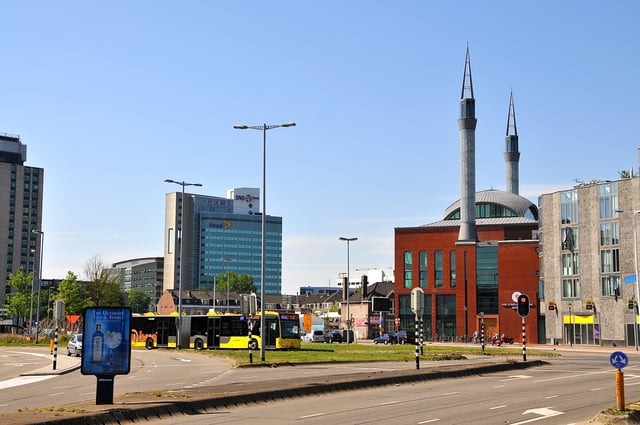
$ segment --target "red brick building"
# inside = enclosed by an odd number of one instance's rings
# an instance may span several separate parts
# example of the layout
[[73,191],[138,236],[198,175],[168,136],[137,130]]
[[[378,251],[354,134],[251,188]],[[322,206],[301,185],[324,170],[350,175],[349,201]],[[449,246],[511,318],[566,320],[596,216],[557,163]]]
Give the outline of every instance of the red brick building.
[[543,327],[539,335],[537,302],[538,296],[539,264],[537,233],[538,225],[538,210],[534,204],[519,195],[519,152],[513,95],[510,99],[505,141],[506,191],[491,190],[475,192],[475,148],[476,108],[471,73],[470,56],[467,48],[458,122],[460,137],[460,200],[447,208],[442,221],[421,226],[395,229],[395,314],[400,320],[400,328],[406,330],[415,328],[415,315],[411,309],[411,292],[413,288],[422,288],[424,292],[424,309],[422,319],[426,338],[453,340],[470,336],[484,324],[486,338],[503,333],[517,341],[522,341],[522,319],[512,307],[518,292],[526,294],[534,306],[525,321],[527,341],[545,341]]

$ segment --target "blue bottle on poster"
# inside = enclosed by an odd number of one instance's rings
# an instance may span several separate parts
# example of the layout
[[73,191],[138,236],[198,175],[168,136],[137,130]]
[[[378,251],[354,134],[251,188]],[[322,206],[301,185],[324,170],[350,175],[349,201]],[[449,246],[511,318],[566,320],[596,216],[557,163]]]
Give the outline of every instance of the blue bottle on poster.
[[92,339],[92,355],[91,359],[92,363],[101,363],[102,361],[104,340],[104,336],[101,330],[102,324],[96,324],[96,330],[93,334]]

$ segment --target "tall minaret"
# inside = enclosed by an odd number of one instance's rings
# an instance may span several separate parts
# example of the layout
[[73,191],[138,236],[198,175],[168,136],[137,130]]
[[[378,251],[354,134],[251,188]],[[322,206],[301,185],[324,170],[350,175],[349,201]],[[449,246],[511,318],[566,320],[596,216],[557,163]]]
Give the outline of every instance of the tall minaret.
[[512,92],[511,92],[505,141],[506,141],[504,156],[506,168],[506,191],[519,195],[519,161],[520,153],[518,149],[518,138],[516,122],[514,105]]
[[475,142],[475,132],[477,121],[475,117],[475,102],[473,90],[469,51],[467,46],[465,66],[460,104],[460,116],[458,123],[460,134],[461,172],[460,176],[461,180],[460,217],[459,241],[477,241],[477,233],[475,221]]

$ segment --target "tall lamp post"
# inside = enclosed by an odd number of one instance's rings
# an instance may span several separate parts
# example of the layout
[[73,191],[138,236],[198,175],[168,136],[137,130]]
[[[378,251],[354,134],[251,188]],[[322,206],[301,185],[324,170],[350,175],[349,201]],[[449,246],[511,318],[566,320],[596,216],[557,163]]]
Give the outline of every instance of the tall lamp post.
[[179,292],[178,303],[178,313],[176,333],[177,339],[177,349],[181,349],[181,334],[182,312],[182,303],[183,281],[183,256],[184,240],[183,236],[184,216],[184,200],[185,186],[196,186],[201,187],[202,183],[190,183],[183,181],[178,181],[170,179],[165,179],[165,183],[171,183],[180,185],[182,189],[180,203],[181,201],[180,226],[179,231],[180,239],[179,270],[179,283],[178,288]]
[[40,230],[35,230],[35,228],[32,232],[40,235],[39,257],[38,274],[38,290],[37,297],[36,316],[35,343],[38,344],[39,334],[39,329],[40,307],[40,302],[42,279],[43,253],[44,232]]
[[264,344],[266,331],[266,323],[264,319],[265,315],[265,275],[266,261],[265,257],[266,251],[265,247],[266,243],[266,136],[267,130],[283,127],[292,127],[297,125],[293,122],[273,125],[263,124],[259,126],[234,125],[233,128],[242,130],[246,129],[261,130],[263,133],[262,171],[262,190],[261,239],[261,285],[260,292],[261,306],[260,335],[263,342],[260,345],[260,355],[261,361],[265,361],[265,348]]
[[355,241],[359,238],[355,237],[351,238],[340,237],[339,240],[347,242],[347,282],[346,295],[347,317],[347,343],[351,342],[350,341],[350,333],[349,331],[351,327],[351,323],[349,307],[349,300],[350,292],[349,288],[350,282],[350,242]]
[[227,263],[227,297],[226,301],[227,309],[227,313],[231,312],[230,311],[230,271],[229,267],[231,262],[235,261],[235,259],[231,257],[227,257],[223,256],[221,260]]
[[640,292],[638,278],[638,256],[637,247],[638,243],[637,228],[637,219],[636,217],[640,210],[627,211],[621,210],[616,210],[616,213],[629,213],[633,214],[633,229],[634,251],[634,262],[635,284],[635,299],[633,313],[633,322],[634,332],[635,346],[635,350],[638,351],[639,345],[637,318],[638,313],[636,309],[636,303],[640,303]]

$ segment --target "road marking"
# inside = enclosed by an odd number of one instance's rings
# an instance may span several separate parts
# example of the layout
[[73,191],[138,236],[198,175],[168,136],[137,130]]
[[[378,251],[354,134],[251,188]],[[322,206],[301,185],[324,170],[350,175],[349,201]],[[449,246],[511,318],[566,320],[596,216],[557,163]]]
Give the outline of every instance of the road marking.
[[438,421],[441,419],[431,419],[429,420],[418,422],[418,424],[425,424]]
[[388,401],[390,402],[381,403],[382,406],[387,405],[391,405],[399,403],[401,401]]
[[549,399],[559,397],[559,395],[553,395],[545,397],[545,399]]
[[459,392],[450,392],[448,393],[443,393],[442,396],[446,396],[451,395],[459,394]]
[[297,419],[306,419],[316,417],[323,416],[326,414],[324,413],[316,413],[318,414],[314,414],[302,416]]
[[509,376],[509,378],[499,380],[502,382],[504,382],[516,380],[530,378],[532,378],[532,376],[524,375],[511,375],[513,376]]
[[514,423],[511,425],[520,425],[540,420],[559,415],[564,414],[564,412],[556,411],[546,407],[542,408],[530,409],[523,412],[522,415],[530,414],[532,413],[540,416],[534,418],[519,422]]
[[505,405],[498,405],[500,406],[491,407],[490,410],[500,409],[503,408],[508,407]]
[[13,387],[30,384],[46,380],[55,376],[53,375],[47,375],[43,376],[23,376],[15,378],[10,379],[0,382],[0,389],[12,388]]

